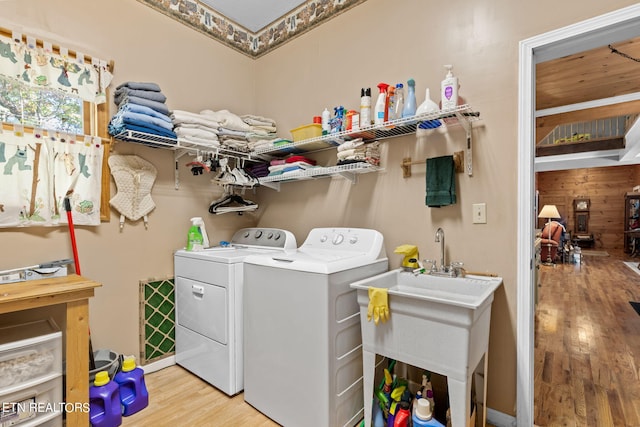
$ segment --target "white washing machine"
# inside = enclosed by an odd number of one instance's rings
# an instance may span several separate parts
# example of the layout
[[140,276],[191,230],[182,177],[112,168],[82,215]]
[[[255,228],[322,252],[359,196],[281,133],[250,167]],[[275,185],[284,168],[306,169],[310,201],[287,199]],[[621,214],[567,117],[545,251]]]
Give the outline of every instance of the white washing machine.
[[354,426],[363,416],[363,391],[362,352],[359,309],[356,293],[348,286],[353,282],[388,271],[388,261],[383,244],[383,236],[375,230],[351,228],[316,228],[311,231],[302,246],[294,253],[251,256],[245,259],[244,331],[245,355],[244,363],[245,379],[244,400],[284,427],[321,427]]
[[257,254],[284,254],[297,248],[295,237],[289,231],[267,228],[247,228],[236,231],[229,246],[215,247],[195,252],[179,250],[174,253],[176,316],[175,336],[176,342],[176,362],[180,365],[229,395],[233,395],[243,390],[243,262],[246,257]]

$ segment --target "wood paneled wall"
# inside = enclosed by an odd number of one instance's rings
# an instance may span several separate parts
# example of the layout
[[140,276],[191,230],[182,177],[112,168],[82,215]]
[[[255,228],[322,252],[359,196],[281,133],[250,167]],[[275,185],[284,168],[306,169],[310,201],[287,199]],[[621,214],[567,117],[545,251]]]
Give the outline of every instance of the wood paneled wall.
[[[624,196],[626,192],[632,191],[633,187],[640,184],[640,164],[639,165],[621,166],[542,172],[536,174],[536,187],[539,192],[538,212],[546,204],[555,204],[567,225],[567,230],[575,234],[573,199],[577,197],[588,197],[591,202],[589,224],[589,232],[593,234],[595,241],[595,249],[623,249]],[[540,229],[546,221],[539,218],[538,223]]]

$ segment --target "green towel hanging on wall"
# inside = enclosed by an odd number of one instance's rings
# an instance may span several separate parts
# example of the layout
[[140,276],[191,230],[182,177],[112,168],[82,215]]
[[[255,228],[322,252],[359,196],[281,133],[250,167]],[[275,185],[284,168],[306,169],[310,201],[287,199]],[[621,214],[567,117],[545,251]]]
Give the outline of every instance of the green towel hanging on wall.
[[439,207],[454,204],[456,203],[455,168],[453,156],[450,155],[426,159],[426,205],[430,207]]

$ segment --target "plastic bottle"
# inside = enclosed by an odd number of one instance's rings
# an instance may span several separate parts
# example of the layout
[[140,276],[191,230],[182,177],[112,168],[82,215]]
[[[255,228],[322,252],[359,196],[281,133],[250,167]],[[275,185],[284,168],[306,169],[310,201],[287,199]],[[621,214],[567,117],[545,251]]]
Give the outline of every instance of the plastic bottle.
[[426,373],[422,375],[422,397],[428,400],[430,404],[430,409],[433,411],[435,407],[434,394],[432,385],[430,379],[430,373]]
[[149,399],[144,377],[144,371],[135,365],[135,358],[130,357],[123,360],[122,370],[115,375],[114,380],[119,386],[120,396],[120,401],[122,408],[122,416],[128,416],[138,412],[148,406]]
[[380,83],[376,86],[379,88],[379,93],[374,109],[374,125],[380,125],[386,121],[388,112],[387,107],[387,89],[389,85],[385,83]]
[[208,237],[206,237],[206,231],[204,231],[204,220],[200,217],[191,218],[192,225],[189,229],[188,234],[186,250],[189,251],[200,251],[209,246]]
[[411,117],[415,115],[417,107],[416,103],[417,104],[415,92],[415,79],[410,78],[407,83],[407,94],[402,115],[403,118],[407,117]]
[[414,408],[412,417],[413,427],[444,427],[444,425],[437,420],[438,419],[433,418],[431,405],[427,399],[422,398],[418,400],[418,404]]
[[367,89],[362,88],[361,91],[360,116],[361,127],[366,127],[371,126],[371,88],[365,88]]
[[383,412],[378,399],[374,397],[372,405],[372,427],[385,427],[384,416]]
[[321,124],[322,134],[325,135],[329,133],[330,128],[329,121],[331,117],[329,110],[325,108],[321,115]]
[[458,81],[457,77],[453,76],[452,71],[452,65],[445,65],[447,72],[445,79],[441,83],[441,108],[443,111],[447,110],[451,110],[456,108],[458,101]]
[[94,384],[90,386],[89,393],[89,400],[90,406],[89,415],[90,425],[93,427],[114,427],[122,425],[122,416],[120,404],[120,397],[118,384],[113,381],[110,381],[109,376],[107,371],[100,371],[95,375]]
[[394,118],[399,119],[403,117],[403,112],[405,100],[404,93],[404,86],[401,82],[395,85],[395,91],[394,114]]
[[395,103],[396,97],[395,90],[395,86],[391,85],[390,85],[387,90],[387,100],[388,98],[387,107],[387,121],[396,119],[395,112]]
[[409,409],[409,403],[402,401],[398,403],[399,407],[396,411],[393,427],[408,427],[410,421],[412,417],[411,413]]

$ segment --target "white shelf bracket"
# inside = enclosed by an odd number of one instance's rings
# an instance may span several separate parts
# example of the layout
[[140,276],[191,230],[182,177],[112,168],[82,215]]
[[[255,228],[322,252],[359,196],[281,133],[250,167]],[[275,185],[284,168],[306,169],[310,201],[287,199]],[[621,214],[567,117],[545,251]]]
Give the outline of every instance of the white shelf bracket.
[[466,134],[466,147],[465,152],[466,170],[468,176],[473,176],[473,160],[472,137],[472,124],[459,110],[456,115],[460,124],[462,125],[465,130]]
[[357,174],[351,173],[353,172],[348,172],[344,171],[346,172],[339,172],[338,174],[343,177],[351,181],[352,184],[356,184],[358,179]]
[[261,182],[260,185],[266,187],[270,188],[278,192],[280,192],[280,182]]
[[179,188],[179,159],[184,155],[188,153],[188,150],[175,150],[174,153],[175,170],[174,171],[174,187],[177,191]]

